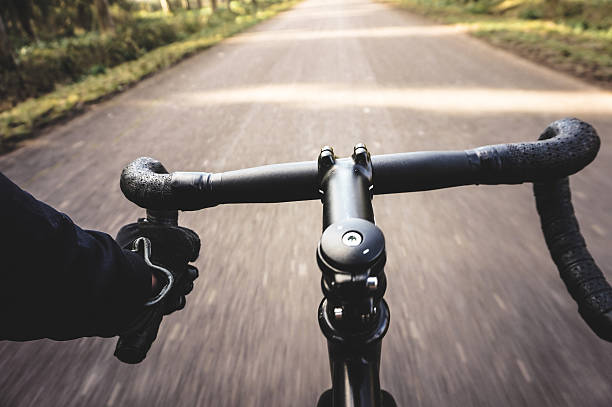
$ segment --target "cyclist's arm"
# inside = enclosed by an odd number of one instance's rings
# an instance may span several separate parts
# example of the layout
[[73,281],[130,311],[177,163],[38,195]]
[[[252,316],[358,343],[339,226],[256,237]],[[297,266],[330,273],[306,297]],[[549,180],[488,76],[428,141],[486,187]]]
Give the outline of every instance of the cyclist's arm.
[[44,338],[63,340],[86,336],[115,336],[141,311],[144,303],[152,294],[151,272],[139,255],[120,248],[110,236],[101,232],[84,230],[76,225],[64,214],[37,200],[21,189],[0,173],[0,221],[2,237],[0,242],[0,339],[17,340],[28,340]]

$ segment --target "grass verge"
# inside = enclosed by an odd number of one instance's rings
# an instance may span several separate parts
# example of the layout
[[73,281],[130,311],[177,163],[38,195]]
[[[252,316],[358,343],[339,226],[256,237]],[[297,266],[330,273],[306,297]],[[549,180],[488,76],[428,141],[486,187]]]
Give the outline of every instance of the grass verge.
[[157,48],[135,60],[121,64],[107,70],[101,74],[88,76],[78,83],[57,86],[54,91],[38,98],[29,99],[0,114],[0,152],[5,152],[14,148],[17,142],[32,136],[42,127],[79,113],[88,105],[120,92],[153,73],[173,65],[185,58],[211,46],[224,39],[294,6],[300,0],[287,0],[260,7],[257,11],[238,15],[231,15],[230,19],[222,20],[215,23],[181,41]]
[[508,10],[503,7],[510,2],[478,2],[461,4],[446,0],[382,0],[441,22],[466,27],[469,33],[494,45],[508,50],[547,66],[573,75],[605,88],[612,89],[612,29],[607,22],[589,23],[588,19],[567,18],[567,13],[547,16],[536,7],[539,2],[514,0]]

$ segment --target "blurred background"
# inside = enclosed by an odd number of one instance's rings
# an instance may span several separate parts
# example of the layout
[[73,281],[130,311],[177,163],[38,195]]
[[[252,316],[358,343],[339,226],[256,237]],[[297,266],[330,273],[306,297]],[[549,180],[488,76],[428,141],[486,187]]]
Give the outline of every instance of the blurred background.
[[[455,1],[395,0],[388,2],[362,0],[242,1],[21,1],[5,0],[0,8],[1,79],[0,118],[0,170],[21,187],[70,216],[79,226],[114,233],[144,213],[124,198],[118,186],[121,168],[139,156],[155,156],[171,171],[222,171],[281,162],[315,160],[322,145],[332,145],[338,155],[349,156],[355,143],[364,142],[372,154],[430,150],[460,150],[490,144],[533,140],[554,120],[572,115],[593,124],[603,142],[597,160],[571,179],[574,206],[590,250],[604,272],[611,279],[612,197],[612,96],[611,5],[609,1]],[[548,254],[536,214],[531,185],[477,186],[373,198],[376,220],[386,237],[391,325],[383,344],[381,382],[401,406],[609,406],[612,402],[612,346],[596,337],[581,319]],[[88,338],[66,342],[45,340],[22,343],[0,342],[0,406],[314,406],[320,394],[331,385],[325,340],[318,328],[317,307],[322,297],[315,252],[321,231],[321,203],[313,201],[285,204],[230,205],[180,214],[180,223],[197,231],[204,244],[197,264],[201,273],[185,310],[166,318],[148,358],[138,366],[123,365],[112,356],[115,340]]]

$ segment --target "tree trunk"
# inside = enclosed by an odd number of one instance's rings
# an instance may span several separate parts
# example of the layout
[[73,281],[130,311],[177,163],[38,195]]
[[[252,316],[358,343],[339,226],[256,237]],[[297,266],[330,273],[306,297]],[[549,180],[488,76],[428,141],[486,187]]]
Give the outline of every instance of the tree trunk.
[[108,4],[108,0],[95,0],[95,4],[101,31],[112,31],[114,28],[114,24],[111,16],[109,12]]
[[77,4],[77,24],[82,28],[88,31],[90,31],[92,27],[92,15],[90,7],[90,4],[83,0],[79,0]]
[[169,13],[172,11],[169,2],[168,4],[168,0],[160,0],[161,7],[164,13]]
[[211,0],[211,7],[213,12],[217,10],[217,0]]
[[3,69],[16,69],[16,66],[12,49],[6,30],[4,23],[0,14],[0,67]]
[[[21,74],[15,60],[12,48],[6,30],[4,23],[0,14],[0,105],[3,109],[14,105],[15,101],[26,97],[26,91]],[[11,90],[15,88],[15,82],[17,83],[16,90]]]
[[18,19],[21,26],[24,31],[30,39],[36,39],[36,37],[30,20],[32,16],[32,7],[31,0],[14,0],[10,3],[12,3]]
[[190,5],[188,0],[181,0],[181,2],[182,8],[186,9],[190,9]]
[[201,0],[197,0],[196,4],[198,9],[201,9],[202,7],[202,2]]

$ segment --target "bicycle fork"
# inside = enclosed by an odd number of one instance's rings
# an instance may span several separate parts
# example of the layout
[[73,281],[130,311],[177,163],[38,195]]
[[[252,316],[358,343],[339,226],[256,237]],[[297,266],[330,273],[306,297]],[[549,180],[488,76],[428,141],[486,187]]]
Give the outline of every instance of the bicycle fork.
[[381,390],[379,376],[382,339],[386,333],[390,322],[389,308],[383,298],[386,287],[384,268],[386,260],[384,236],[375,224],[371,201],[373,193],[372,167],[369,153],[364,144],[357,144],[351,160],[336,160],[332,149],[328,146],[322,149],[318,159],[318,170],[321,198],[323,205],[323,232],[317,251],[317,261],[322,273],[321,285],[324,296],[318,311],[319,326],[327,339],[332,383],[332,389],[322,393],[317,407],[396,407],[395,402],[390,394]]

